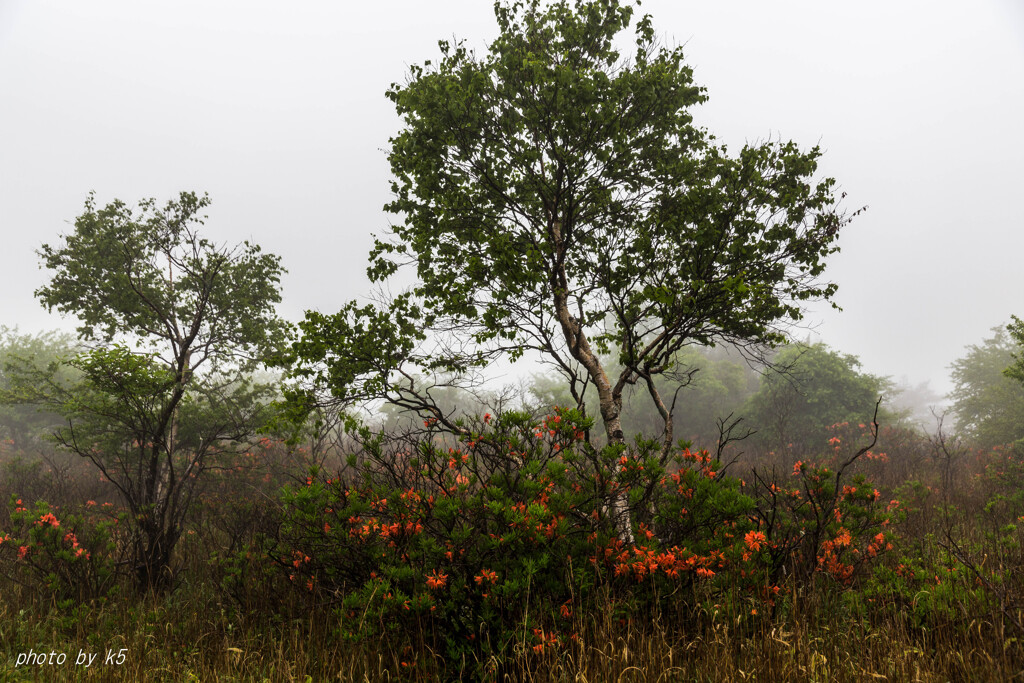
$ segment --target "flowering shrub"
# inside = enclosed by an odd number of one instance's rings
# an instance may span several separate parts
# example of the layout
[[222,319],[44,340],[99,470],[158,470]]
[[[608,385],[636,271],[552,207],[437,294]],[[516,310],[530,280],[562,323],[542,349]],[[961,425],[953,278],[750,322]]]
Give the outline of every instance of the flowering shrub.
[[[773,470],[768,474],[761,470],[753,473],[757,502],[756,522],[765,535],[767,550],[763,557],[767,581],[774,584],[789,571],[800,580],[819,574],[847,587],[881,554],[893,550],[890,521],[902,512],[897,499],[884,500],[879,490],[868,479],[864,470],[876,472],[888,462],[888,456],[877,449],[878,425],[842,423],[830,426],[826,450],[815,462],[797,459],[788,475]],[[850,445],[869,439],[870,444],[854,451]]]
[[973,469],[976,482],[982,484],[987,494],[987,501],[985,511],[989,517],[997,520],[1011,518],[1024,522],[1024,441],[1016,444],[994,447],[986,451],[978,451],[974,455]]
[[85,514],[63,514],[59,517],[45,501],[38,501],[30,509],[18,496],[12,496],[10,503],[11,529],[0,533],[0,563],[11,567],[11,573],[25,577],[24,584],[37,587],[42,594],[60,599],[89,600],[107,595],[114,588],[117,544],[115,533],[119,520],[101,519],[94,503],[87,506]]
[[282,536],[289,544],[274,557],[297,590],[313,596],[340,596],[341,635],[361,638],[387,629],[412,628],[428,618],[452,655],[464,649],[504,650],[512,645],[512,632],[480,632],[481,624],[514,624],[524,604],[529,604],[539,628],[546,617],[563,614],[565,605],[587,598],[601,568],[587,562],[597,537],[605,541],[614,535],[614,522],[602,505],[616,489],[616,459],[612,453],[598,453],[577,447],[583,437],[578,416],[565,411],[536,424],[525,414],[509,413],[496,420],[485,415],[477,431],[464,433],[456,442],[447,443],[427,425],[428,437],[420,442],[392,444],[389,451],[379,439],[366,442],[367,458],[354,479],[324,478],[314,471],[304,486],[287,488],[282,499],[286,510]]
[[[862,567],[891,547],[883,527],[888,523],[888,506],[861,475],[845,484],[828,469],[800,463],[785,486],[760,478],[754,487],[727,475],[710,453],[683,448],[663,463],[659,443],[639,439],[630,447],[593,448],[582,437],[589,424],[576,410],[556,410],[540,422],[523,413],[485,416],[455,437],[440,432],[428,419],[422,438],[390,441],[364,430],[362,458],[351,457],[348,476],[327,476],[314,468],[302,485],[285,487],[280,498],[284,511],[279,542],[268,552],[293,590],[306,601],[336,606],[339,636],[354,639],[379,636],[392,631],[427,634],[448,657],[473,656],[478,662],[522,644],[541,654],[573,641],[582,614],[608,596],[635,609],[674,596],[713,595],[739,589],[758,605],[773,606],[786,567],[808,576],[819,572],[848,586]],[[633,542],[621,533],[624,520],[615,518],[610,500],[626,499]]]

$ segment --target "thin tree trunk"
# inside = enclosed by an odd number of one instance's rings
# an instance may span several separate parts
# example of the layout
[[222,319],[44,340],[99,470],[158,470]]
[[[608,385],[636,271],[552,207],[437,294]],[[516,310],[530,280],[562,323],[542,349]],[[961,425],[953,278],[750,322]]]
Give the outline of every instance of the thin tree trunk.
[[[607,374],[599,359],[592,349],[579,321],[571,315],[568,302],[568,284],[564,268],[565,248],[560,221],[555,220],[551,222],[550,230],[555,256],[555,266],[552,285],[555,312],[572,356],[584,366],[597,389],[602,420],[609,446],[624,445],[624,437],[620,420],[622,403],[621,393],[613,390]],[[605,511],[611,514],[616,525],[620,539],[629,544],[634,542],[631,519],[625,491],[614,491]]]

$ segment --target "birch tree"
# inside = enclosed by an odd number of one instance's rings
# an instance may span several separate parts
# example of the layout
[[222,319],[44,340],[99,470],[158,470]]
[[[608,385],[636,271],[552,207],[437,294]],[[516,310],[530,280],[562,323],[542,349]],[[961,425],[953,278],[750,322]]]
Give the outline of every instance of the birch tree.
[[[684,60],[682,48],[659,45],[650,16],[636,17],[633,7],[611,0],[542,3],[531,0],[495,4],[499,35],[480,56],[461,42],[440,42],[440,58],[412,67],[405,82],[393,85],[387,93],[405,123],[389,147],[394,199],[385,207],[395,218],[389,235],[376,240],[367,270],[372,281],[382,284],[405,268],[413,271],[416,285],[385,303],[361,306],[352,301],[333,316],[310,311],[301,326],[305,336],[292,348],[297,376],[306,382],[296,401],[382,399],[421,411],[454,430],[459,427],[432,404],[425,385],[409,385],[412,376],[466,377],[500,356],[536,355],[555,367],[580,409],[588,386],[597,390],[600,423],[608,446],[627,444],[621,420],[624,389],[633,385],[643,389],[660,416],[664,457],[673,448],[673,414],[679,395],[662,393],[654,378],[674,372],[672,360],[685,345],[725,343],[769,345],[784,341],[786,325],[802,318],[806,301],[832,298],[837,287],[820,277],[847,217],[839,210],[834,179],[817,179],[818,147],[803,151],[793,142],[773,141],[747,145],[733,154],[693,122],[692,110],[707,99]],[[623,501],[609,503],[622,516]]]

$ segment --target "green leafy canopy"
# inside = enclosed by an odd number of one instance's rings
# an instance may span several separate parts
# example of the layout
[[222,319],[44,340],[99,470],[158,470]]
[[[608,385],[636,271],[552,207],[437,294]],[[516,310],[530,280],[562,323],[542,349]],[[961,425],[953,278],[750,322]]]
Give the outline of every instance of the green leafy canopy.
[[92,193],[86,200],[84,212],[75,220],[74,229],[59,246],[43,245],[39,253],[52,277],[50,283],[38,289],[35,294],[47,308],[76,316],[81,323],[77,330],[83,339],[109,342],[125,335],[170,348],[172,358],[187,348],[193,355],[193,367],[209,359],[214,365],[229,358],[235,359],[268,354],[281,339],[286,326],[274,314],[274,305],[280,302],[279,284],[282,270],[278,256],[261,253],[260,247],[246,242],[232,249],[216,246],[196,232],[206,216],[199,215],[210,203],[209,197],[185,191],[161,207],[152,199],[142,200],[136,211],[118,199],[99,209]]
[[[553,363],[571,385],[591,381],[606,389],[601,408],[607,425],[618,417],[604,408],[614,404],[624,385],[667,371],[676,352],[686,345],[733,341],[774,344],[784,340],[784,323],[800,319],[805,301],[832,298],[837,285],[819,280],[846,218],[838,211],[833,179],[814,182],[820,150],[802,151],[790,141],[748,145],[733,157],[692,121],[691,108],[707,99],[684,62],[682,50],[659,45],[649,16],[635,21],[635,50],[625,59],[617,49],[617,36],[631,27],[634,9],[612,0],[543,3],[535,0],[495,5],[499,34],[481,57],[461,43],[440,42],[441,60],[412,67],[406,83],[393,85],[388,92],[405,126],[390,142],[393,200],[385,208],[397,217],[390,239],[378,239],[370,255],[369,277],[381,283],[407,264],[415,269],[418,284],[399,299],[392,315],[350,305],[334,316],[309,315],[303,332],[314,337],[293,349],[300,374],[348,399],[386,396],[402,363],[459,373],[506,353],[514,359],[533,349]],[[409,352],[384,364],[361,352],[373,344]],[[608,378],[596,355],[617,354],[622,374]],[[397,320],[383,341],[374,317]],[[423,345],[430,334],[443,342]]]

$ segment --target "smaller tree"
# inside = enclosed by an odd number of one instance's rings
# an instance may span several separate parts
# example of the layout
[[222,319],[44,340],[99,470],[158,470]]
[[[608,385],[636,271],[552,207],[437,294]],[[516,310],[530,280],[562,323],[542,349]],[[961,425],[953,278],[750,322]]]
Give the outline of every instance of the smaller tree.
[[[1020,320],[1009,328],[997,327],[992,330],[993,336],[976,345],[968,346],[966,354],[951,365],[951,374],[954,386],[951,396],[958,430],[978,447],[985,448],[1010,443],[1024,437],[1024,385],[1015,380],[1020,364],[1021,347],[1014,341]],[[1016,352],[1018,360],[1013,364],[1015,357]]]
[[81,373],[81,380],[71,386],[55,380],[53,374],[22,365],[8,399],[43,404],[63,415],[67,423],[55,433],[58,444],[91,461],[120,492],[131,516],[135,576],[141,588],[166,586],[171,558],[183,521],[213,453],[252,435],[265,420],[267,387],[253,386],[244,377],[283,342],[286,326],[274,313],[282,270],[278,258],[247,242],[232,248],[216,245],[197,234],[210,199],[186,192],[160,208],[154,200],[143,200],[135,211],[117,199],[100,210],[91,194],[71,233],[56,248],[45,244],[39,252],[53,279],[35,293],[48,308],[78,317],[80,339],[93,347],[65,363]]
[[1024,320],[1016,316],[1012,316],[1012,322],[1007,326],[1007,330],[1011,338],[1019,350],[1011,354],[1014,360],[1013,364],[1003,371],[1006,376],[1024,383],[1024,352],[1019,351],[1024,348]]
[[808,346],[789,345],[778,352],[774,364],[779,371],[766,375],[759,390],[748,401],[747,411],[754,427],[758,429],[760,442],[767,447],[777,448],[791,444],[797,449],[806,449],[821,445],[825,438],[827,426],[843,422],[869,423],[880,396],[892,390],[888,379],[861,372],[859,359],[855,356],[836,352],[821,342]]
[[[0,326],[0,394],[11,388],[11,366],[26,364],[40,369],[72,356],[80,350],[77,340],[70,334],[53,331],[35,334],[22,334],[16,329]],[[57,413],[41,410],[36,406],[0,403],[0,442],[6,442],[16,450],[24,450],[29,447],[42,444],[42,438],[63,422],[62,416]],[[59,378],[63,383],[71,380],[70,376]],[[72,368],[66,368],[64,372],[70,372]]]

